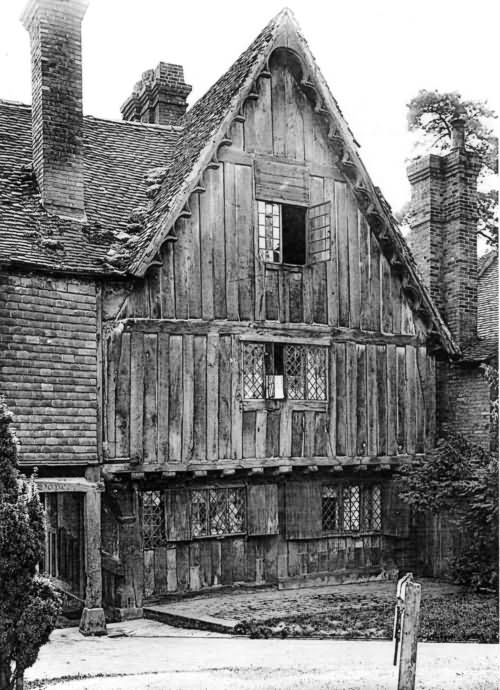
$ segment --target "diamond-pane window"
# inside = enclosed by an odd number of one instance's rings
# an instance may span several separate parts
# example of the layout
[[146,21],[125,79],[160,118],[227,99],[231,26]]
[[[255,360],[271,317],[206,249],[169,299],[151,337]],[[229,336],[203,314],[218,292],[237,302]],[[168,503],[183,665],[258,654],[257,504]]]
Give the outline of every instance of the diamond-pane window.
[[326,400],[327,394],[326,359],[326,348],[322,347],[308,347],[306,349],[306,392],[308,400],[317,400],[321,401]]
[[360,525],[360,487],[356,485],[344,487],[342,494],[343,510],[343,529],[347,531],[359,531]]
[[249,343],[245,342],[243,345],[243,394],[245,399],[260,399],[264,398],[264,375],[265,345],[262,343]]
[[335,531],[339,529],[339,491],[338,487],[328,486],[324,486],[322,493],[322,527],[323,531]]
[[165,544],[165,522],[163,506],[160,491],[144,491],[142,495],[143,501],[143,541],[144,549],[152,549]]
[[295,345],[288,345],[286,348],[286,373],[287,395],[289,399],[298,400],[303,400],[305,396],[304,358],[304,347]]
[[238,533],[244,531],[245,521],[245,492],[243,487],[236,488],[231,488],[227,490],[227,523],[229,533]]
[[206,490],[193,490],[191,493],[191,534],[193,538],[208,535],[208,495]]
[[381,516],[382,512],[381,507],[381,489],[379,485],[366,486],[363,491],[363,529],[371,531],[377,531],[381,529],[382,525],[382,521]]

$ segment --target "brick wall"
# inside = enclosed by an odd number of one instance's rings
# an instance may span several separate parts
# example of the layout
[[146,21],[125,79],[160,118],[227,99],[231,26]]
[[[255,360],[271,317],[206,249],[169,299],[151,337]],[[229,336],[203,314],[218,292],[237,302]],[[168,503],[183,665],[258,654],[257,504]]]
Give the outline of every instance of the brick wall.
[[489,447],[490,437],[489,433],[490,425],[490,396],[488,384],[482,370],[477,367],[469,367],[440,363],[438,367],[438,428],[441,433],[447,430],[464,435],[470,440],[486,448]]
[[0,388],[15,416],[15,427],[21,446],[21,461],[31,463],[89,461],[96,461],[96,300],[94,283],[63,278],[57,279],[39,275],[4,274],[0,276]]
[[482,338],[498,338],[498,258],[495,257],[480,276],[478,291],[478,336]]

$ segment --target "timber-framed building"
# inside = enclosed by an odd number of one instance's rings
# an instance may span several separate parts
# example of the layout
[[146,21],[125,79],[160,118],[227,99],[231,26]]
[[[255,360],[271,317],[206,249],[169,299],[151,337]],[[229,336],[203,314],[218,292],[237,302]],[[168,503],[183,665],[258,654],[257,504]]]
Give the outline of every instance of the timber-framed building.
[[[33,106],[0,101],[0,385],[15,416],[24,470],[36,467],[48,514],[46,570],[85,604],[82,630],[95,633],[104,630],[103,604],[122,617],[139,615],[146,602],[166,596],[239,584],[293,586],[388,577],[419,562],[418,540],[393,478],[395,468],[431,450],[444,423],[467,424],[483,439],[488,435],[488,387],[477,366],[495,356],[494,333],[478,334],[475,188],[479,165],[463,147],[462,122],[457,118],[452,153],[418,160],[410,171],[416,209],[410,251],[380,190],[374,186],[360,158],[358,146],[289,9],[281,12],[205,95],[187,111],[189,91],[181,67],[165,63],[144,73],[122,108],[123,122],[82,116],[81,27],[87,0],[31,0],[22,16],[32,44]],[[455,404],[456,382],[473,381],[476,406]]]

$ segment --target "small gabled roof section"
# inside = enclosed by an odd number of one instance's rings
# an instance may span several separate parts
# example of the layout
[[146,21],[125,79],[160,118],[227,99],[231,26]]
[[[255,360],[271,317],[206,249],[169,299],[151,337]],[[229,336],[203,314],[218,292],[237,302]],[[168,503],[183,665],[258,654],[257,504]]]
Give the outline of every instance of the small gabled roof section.
[[415,262],[391,212],[379,189],[374,186],[357,152],[358,146],[340,109],[319,69],[291,11],[285,8],[265,28],[233,65],[193,107],[186,115],[183,124],[184,130],[177,143],[176,152],[169,167],[165,169],[144,229],[129,245],[131,260],[127,268],[129,272],[142,277],[157,255],[177,219],[188,210],[189,195],[202,184],[204,170],[216,161],[219,147],[232,144],[228,137],[233,120],[242,116],[245,100],[259,95],[259,77],[268,75],[268,62],[271,52],[280,46],[293,51],[302,66],[301,86],[314,105],[315,111],[327,120],[329,127],[328,137],[339,166],[358,201],[359,206],[392,266],[401,273],[404,289],[413,307],[427,324],[430,334],[450,356],[459,356],[460,350],[419,276]]

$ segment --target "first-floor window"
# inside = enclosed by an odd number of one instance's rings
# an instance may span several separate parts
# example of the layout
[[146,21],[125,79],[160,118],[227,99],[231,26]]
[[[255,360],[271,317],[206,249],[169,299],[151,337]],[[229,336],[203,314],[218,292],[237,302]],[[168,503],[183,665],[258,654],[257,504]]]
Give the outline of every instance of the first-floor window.
[[143,547],[147,550],[164,545],[165,541],[165,518],[164,509],[161,492],[159,490],[143,491],[142,496],[143,528]]
[[327,347],[295,344],[244,342],[243,347],[243,393],[245,399],[281,399],[323,401],[327,401]]
[[322,527],[324,532],[347,532],[380,531],[382,527],[382,510],[381,487],[377,484],[341,484],[339,485],[324,485],[322,491]]

